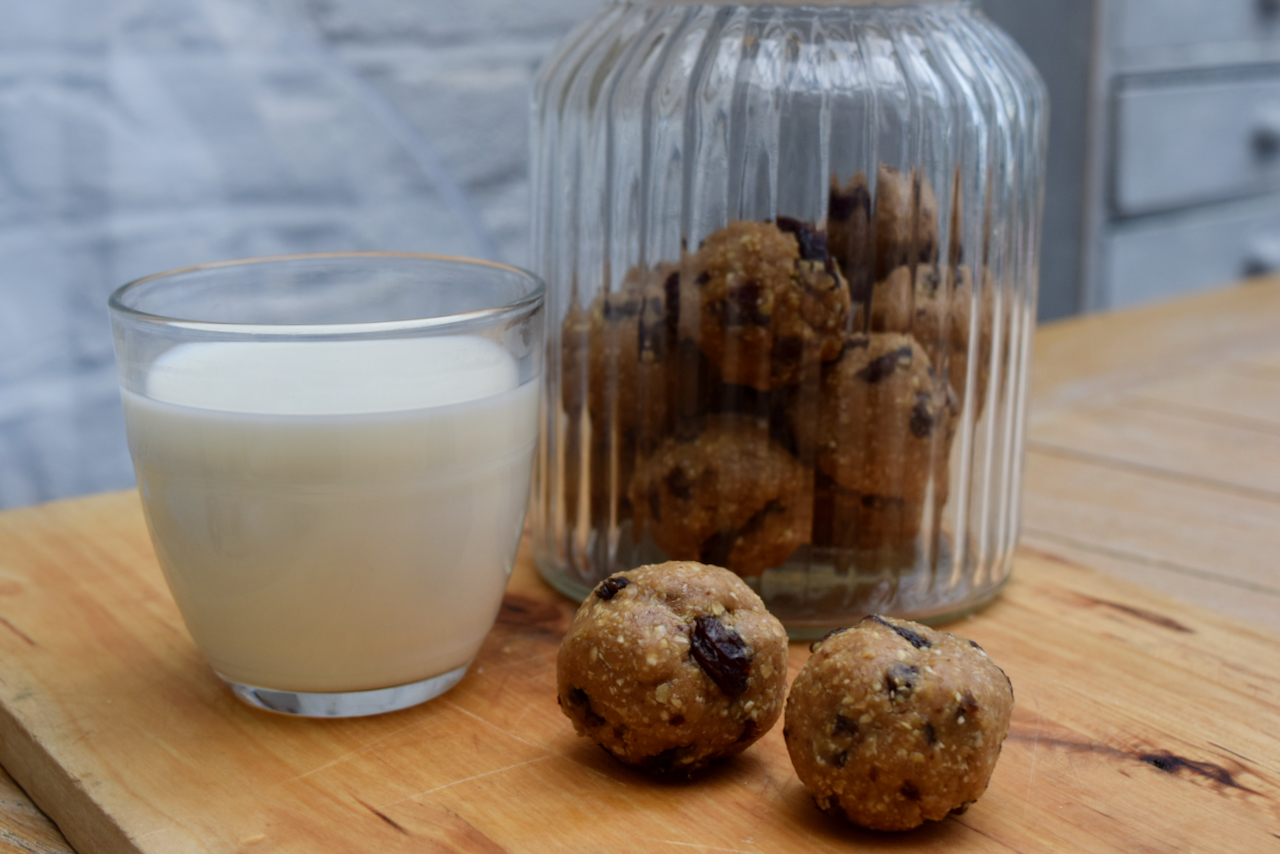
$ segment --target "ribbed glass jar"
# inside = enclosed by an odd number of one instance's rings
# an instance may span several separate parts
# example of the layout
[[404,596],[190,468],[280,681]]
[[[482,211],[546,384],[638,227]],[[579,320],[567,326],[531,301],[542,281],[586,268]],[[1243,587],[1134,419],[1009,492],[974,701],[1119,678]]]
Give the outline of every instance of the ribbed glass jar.
[[671,558],[725,565],[745,578],[796,637],[816,635],[874,612],[939,622],[989,602],[1007,579],[1018,531],[1028,367],[1034,323],[1047,118],[1045,87],[1023,53],[967,1],[888,4],[632,2],[614,2],[566,39],[538,74],[533,116],[534,270],[548,282],[549,347],[533,518],[536,563],[553,586],[580,599],[609,574]]

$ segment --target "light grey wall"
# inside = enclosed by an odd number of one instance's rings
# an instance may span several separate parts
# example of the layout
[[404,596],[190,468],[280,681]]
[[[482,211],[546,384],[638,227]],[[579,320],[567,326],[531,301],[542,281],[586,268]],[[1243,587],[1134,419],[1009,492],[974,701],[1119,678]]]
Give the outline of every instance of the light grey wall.
[[130,279],[169,268],[224,259],[301,251],[388,249],[491,255],[519,264],[527,258],[526,150],[529,88],[537,63],[573,25],[594,13],[598,0],[0,0],[0,508],[130,485],[133,481],[123,433],[105,303],[109,291]]

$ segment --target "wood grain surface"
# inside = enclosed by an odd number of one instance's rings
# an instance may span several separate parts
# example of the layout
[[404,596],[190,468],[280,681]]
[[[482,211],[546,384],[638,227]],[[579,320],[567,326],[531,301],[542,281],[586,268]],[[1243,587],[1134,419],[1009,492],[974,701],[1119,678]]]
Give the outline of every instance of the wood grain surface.
[[63,854],[70,851],[68,843],[52,821],[34,805],[26,794],[7,773],[0,769],[0,854]]
[[1240,286],[1117,312],[1081,316],[1040,326],[1036,331],[1031,388],[1032,424],[1054,416],[1059,410],[1092,403],[1143,385],[1176,378],[1220,364],[1243,360],[1275,358],[1280,344],[1280,277],[1255,278]]
[[1177,598],[1280,631],[1280,482],[1280,280],[1269,278],[1214,293],[1114,314],[1080,317],[1037,329],[1029,423],[1022,543],[1156,589]]
[[[194,651],[156,569],[133,495],[103,496],[0,514],[0,761],[82,852],[289,851],[802,851],[906,849],[928,851],[1280,851],[1280,574],[1274,556],[1280,543],[1280,279],[1148,308],[1061,322],[1037,330],[1022,547],[1010,587],[994,607],[948,628],[980,641],[1013,676],[1018,702],[1010,736],[988,794],[967,815],[901,837],[857,832],[816,812],[798,785],[776,730],[746,754],[690,784],[655,783],[621,768],[573,732],[554,706],[551,658],[571,609],[521,564],[497,627],[469,678],[438,702],[380,718],[321,722],[281,719],[242,707],[223,689]],[[70,852],[67,842],[9,779],[0,773],[0,854]],[[792,674],[809,653],[793,646]]]
[[[244,707],[216,680],[190,643],[151,556],[137,498],[128,492],[0,514],[0,542],[4,543],[0,760],[52,816],[77,850],[98,852],[621,851],[823,852],[903,847],[927,851],[1197,851],[1228,833],[1233,851],[1273,850],[1280,839],[1280,780],[1275,723],[1280,717],[1280,637],[1110,579],[1058,556],[1023,550],[1010,586],[991,608],[950,628],[979,642],[1009,672],[1018,694],[1013,727],[988,794],[965,815],[903,837],[859,832],[816,811],[793,774],[777,727],[747,753],[690,783],[658,783],[624,768],[574,732],[555,704],[554,655],[574,606],[546,588],[523,557],[495,628],[469,676],[452,692],[432,703],[391,715],[347,721],[308,721],[275,716]],[[809,653],[798,643],[791,650],[792,677]]]

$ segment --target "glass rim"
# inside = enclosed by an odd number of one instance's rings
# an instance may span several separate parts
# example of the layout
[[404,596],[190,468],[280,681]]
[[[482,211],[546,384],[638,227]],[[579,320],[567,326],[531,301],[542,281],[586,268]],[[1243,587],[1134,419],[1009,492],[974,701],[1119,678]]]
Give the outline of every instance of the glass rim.
[[[439,254],[389,251],[344,251],[266,256],[213,262],[163,271],[132,280],[116,288],[107,299],[108,309],[112,314],[155,326],[231,334],[295,336],[391,332],[442,327],[502,316],[543,304],[547,286],[541,277],[523,268],[491,260]],[[149,282],[212,270],[282,262],[334,259],[346,260],[393,258],[447,263],[470,267],[487,267],[517,276],[531,284],[529,291],[514,299],[491,307],[450,314],[397,320],[293,324],[211,321],[169,316],[143,311],[125,304],[124,297]]]

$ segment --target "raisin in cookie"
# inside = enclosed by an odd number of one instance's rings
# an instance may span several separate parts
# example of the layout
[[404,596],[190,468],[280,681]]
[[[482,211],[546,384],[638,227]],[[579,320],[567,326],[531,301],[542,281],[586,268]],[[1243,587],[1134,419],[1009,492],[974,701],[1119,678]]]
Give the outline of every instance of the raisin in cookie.
[[738,578],[724,569],[690,562],[668,562],[616,574],[602,581],[583,603],[561,645],[557,663],[558,702],[580,735],[589,737],[621,761],[655,773],[687,774],[716,759],[743,751],[768,731],[781,715],[786,688],[787,640],[782,624],[767,611],[759,597]]
[[691,439],[672,437],[639,462],[632,484],[632,501],[637,529],[643,525],[670,559],[697,560],[726,567],[743,576],[753,576],[781,563],[809,537],[812,510],[811,471],[772,438],[766,421],[740,415],[709,417],[703,430]]
[[985,791],[1007,733],[1014,699],[1010,680],[974,642],[910,622],[874,616],[847,630],[839,630],[813,645],[814,654],[793,682],[787,703],[784,736],[791,759],[803,785],[822,810],[846,816],[858,825],[879,830],[904,830],[963,811]]
[[697,252],[686,256],[682,265],[683,292],[680,327],[684,336],[696,341],[725,382],[765,390],[797,383],[803,375],[839,354],[849,318],[850,300],[848,289],[827,252],[825,235],[800,222],[783,217],[777,223],[736,221],[710,235]]

